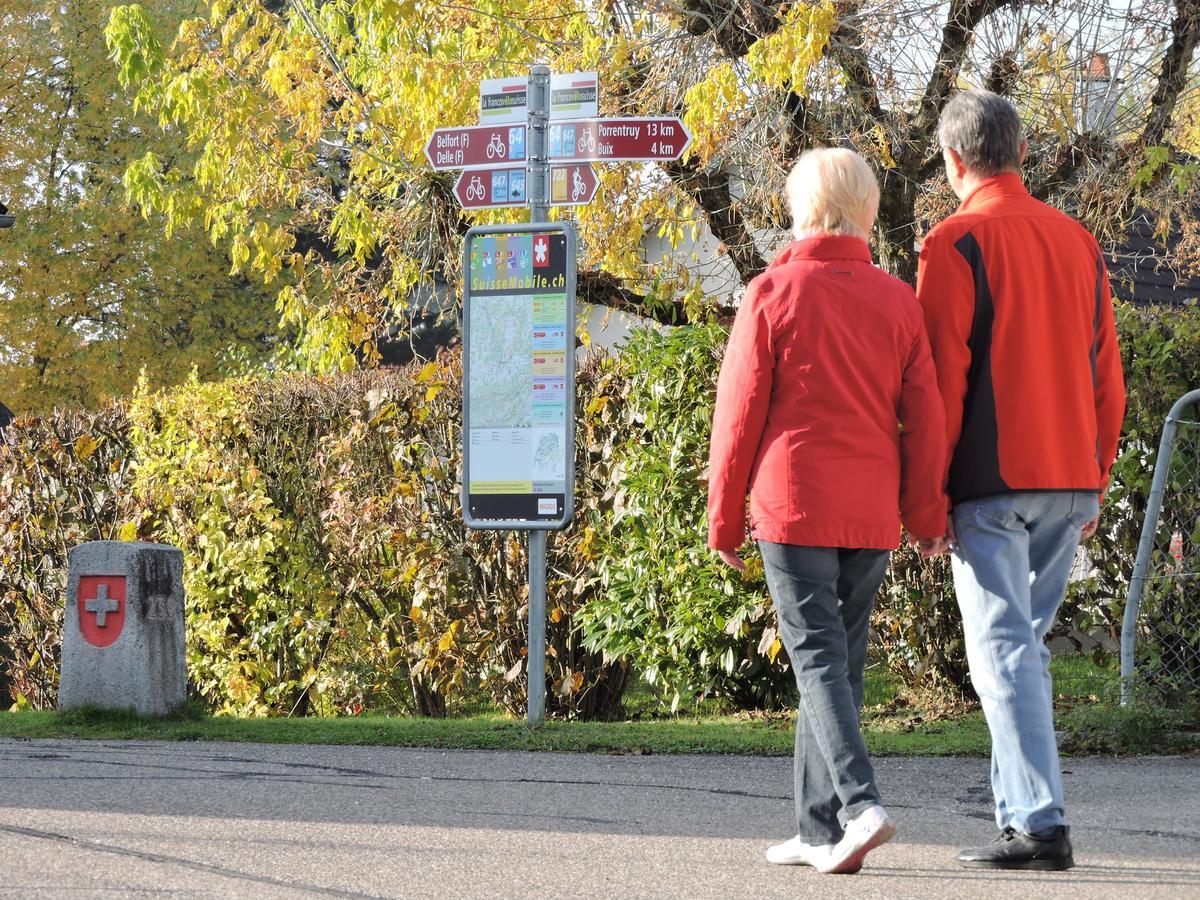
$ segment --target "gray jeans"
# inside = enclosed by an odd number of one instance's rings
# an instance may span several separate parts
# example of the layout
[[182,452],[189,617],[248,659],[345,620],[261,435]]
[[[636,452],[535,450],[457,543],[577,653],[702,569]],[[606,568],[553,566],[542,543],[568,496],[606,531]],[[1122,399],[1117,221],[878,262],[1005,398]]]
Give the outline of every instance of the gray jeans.
[[886,551],[793,546],[760,541],[766,577],[778,616],[780,636],[792,666],[800,696],[794,760],[797,833],[805,843],[821,845],[840,841],[846,822],[880,800],[869,755],[861,734],[860,719],[870,611],[887,569],[890,554]]

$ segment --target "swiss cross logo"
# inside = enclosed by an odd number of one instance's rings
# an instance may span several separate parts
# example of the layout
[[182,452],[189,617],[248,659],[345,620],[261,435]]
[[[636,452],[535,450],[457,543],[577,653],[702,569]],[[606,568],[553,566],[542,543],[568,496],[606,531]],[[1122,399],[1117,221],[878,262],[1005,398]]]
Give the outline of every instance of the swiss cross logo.
[[544,268],[549,267],[550,261],[549,235],[538,235],[534,237],[533,246],[533,266],[536,268]]
[[125,619],[126,595],[126,578],[122,576],[82,576],[79,583],[77,604],[80,628],[83,637],[90,644],[97,647],[107,647],[114,643],[120,635]]

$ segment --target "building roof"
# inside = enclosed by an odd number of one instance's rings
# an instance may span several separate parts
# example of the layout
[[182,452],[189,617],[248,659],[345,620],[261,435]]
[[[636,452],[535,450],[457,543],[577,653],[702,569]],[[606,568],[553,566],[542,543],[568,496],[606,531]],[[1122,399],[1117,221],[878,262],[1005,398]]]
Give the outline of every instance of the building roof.
[[1105,253],[1114,296],[1139,304],[1192,305],[1200,303],[1200,277],[1171,267],[1168,262],[1179,240],[1178,232],[1173,229],[1165,244],[1156,233],[1158,217],[1149,209],[1140,209],[1134,216],[1118,246]]

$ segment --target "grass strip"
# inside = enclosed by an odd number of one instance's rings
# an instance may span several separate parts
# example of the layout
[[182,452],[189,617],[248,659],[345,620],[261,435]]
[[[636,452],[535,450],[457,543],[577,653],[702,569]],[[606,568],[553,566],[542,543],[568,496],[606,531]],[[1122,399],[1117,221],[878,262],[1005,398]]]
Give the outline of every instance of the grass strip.
[[[711,718],[613,722],[548,722],[533,730],[521,722],[496,713],[444,720],[393,717],[237,719],[189,712],[161,719],[141,717],[131,713],[80,709],[68,713],[21,711],[0,714],[0,737],[22,739],[162,740],[389,746],[433,748],[645,754],[691,753],[784,756],[792,754],[793,732],[790,717],[719,716]],[[909,756],[980,755],[988,751],[987,729],[978,714],[956,720],[917,725],[868,727],[864,735],[873,754]]]

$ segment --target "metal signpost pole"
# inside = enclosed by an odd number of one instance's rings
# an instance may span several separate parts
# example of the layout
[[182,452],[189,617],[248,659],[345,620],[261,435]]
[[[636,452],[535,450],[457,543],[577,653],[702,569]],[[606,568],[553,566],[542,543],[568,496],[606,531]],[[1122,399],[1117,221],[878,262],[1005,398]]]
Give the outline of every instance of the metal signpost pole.
[[[529,530],[528,555],[529,577],[527,672],[527,721],[530,726],[540,724],[544,717],[545,701],[547,572],[548,531],[544,529]],[[527,134],[529,170],[527,192],[531,209],[530,224],[549,222],[547,185],[548,175],[547,134],[550,67],[543,65],[534,65],[529,78]],[[568,354],[573,351],[568,340]]]
[[[535,65],[527,76],[484,80],[480,87],[480,125],[434,128],[424,151],[434,171],[460,171],[454,192],[464,210],[530,205],[530,223],[471,227],[464,239],[463,394],[463,513],[466,526],[479,529],[528,530],[529,583],[527,668],[529,725],[537,725],[544,719],[546,683],[547,530],[566,528],[574,516],[576,232],[569,222],[549,222],[549,206],[589,204],[600,185],[591,161],[681,159],[692,139],[679,117],[598,118],[598,74],[582,71],[552,76],[548,65]],[[511,365],[525,352],[530,352],[529,411],[482,407],[472,416],[477,386],[485,395],[498,389],[521,406],[522,376],[484,363],[498,354]],[[512,333],[530,327],[530,343]],[[482,333],[471,324],[478,314]],[[471,364],[478,350],[480,370]],[[522,462],[525,447],[532,454]]]

